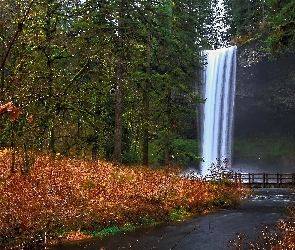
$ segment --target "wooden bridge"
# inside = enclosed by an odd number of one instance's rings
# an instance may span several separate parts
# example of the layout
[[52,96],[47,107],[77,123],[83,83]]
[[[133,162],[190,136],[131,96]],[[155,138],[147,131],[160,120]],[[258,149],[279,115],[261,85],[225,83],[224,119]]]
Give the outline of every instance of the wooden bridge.
[[252,188],[267,188],[272,187],[279,188],[290,187],[295,186],[295,173],[228,173],[220,175],[219,179],[226,178],[231,180],[236,183],[240,183],[248,186]]

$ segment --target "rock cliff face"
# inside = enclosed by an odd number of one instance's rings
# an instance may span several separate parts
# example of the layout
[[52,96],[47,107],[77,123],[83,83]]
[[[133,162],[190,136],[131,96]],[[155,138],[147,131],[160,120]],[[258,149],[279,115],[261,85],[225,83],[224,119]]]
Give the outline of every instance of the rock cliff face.
[[269,56],[261,52],[261,44],[257,43],[253,43],[238,47],[238,56],[237,77],[234,122],[234,139],[233,164],[243,164],[251,167],[255,166],[256,172],[261,171],[270,172],[270,170],[281,172],[295,172],[295,53],[284,54],[275,60],[270,60]]
[[268,56],[260,51],[261,47],[260,43],[252,43],[238,48],[238,58],[237,77],[234,126],[234,137],[256,136],[265,135],[295,135],[295,53],[291,54],[286,54],[275,60],[271,61]]

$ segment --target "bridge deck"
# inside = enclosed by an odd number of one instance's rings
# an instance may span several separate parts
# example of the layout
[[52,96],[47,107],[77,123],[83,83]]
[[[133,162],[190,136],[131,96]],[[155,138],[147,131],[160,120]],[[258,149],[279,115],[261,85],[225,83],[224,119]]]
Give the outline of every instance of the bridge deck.
[[222,174],[221,173],[220,178],[227,178],[232,180],[236,183],[241,183],[248,186],[252,188],[259,188],[276,187],[288,187],[295,186],[295,173],[232,173],[225,173],[227,174]]

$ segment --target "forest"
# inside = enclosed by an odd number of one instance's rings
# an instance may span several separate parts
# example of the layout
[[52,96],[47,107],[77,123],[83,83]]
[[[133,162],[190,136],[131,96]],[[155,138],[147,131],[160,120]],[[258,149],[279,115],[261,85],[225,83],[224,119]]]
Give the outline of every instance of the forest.
[[[205,41],[199,37],[204,37],[206,33],[203,23],[209,23],[210,1],[197,1],[193,3],[161,1],[2,1],[1,24],[1,99],[3,103],[11,101],[20,109],[22,114],[16,122],[12,123],[3,116],[1,120],[1,146],[12,148],[27,157],[33,153],[50,154],[71,157],[111,160],[130,164],[141,163],[147,166],[149,158],[168,163],[173,154],[173,147],[181,147],[181,139],[187,137],[188,131],[194,122],[196,105],[199,99],[194,90],[197,78],[196,71],[200,66],[199,45]],[[30,164],[25,164],[23,171],[27,171]],[[149,153],[150,147],[154,148],[153,153]]]
[[41,154],[96,159],[110,160],[118,163],[150,165],[186,164],[200,161],[196,142],[198,127],[197,119],[198,105],[203,102],[196,90],[202,83],[198,73],[204,67],[199,51],[235,44],[239,45],[254,39],[262,39],[271,53],[275,53],[291,48],[294,43],[294,1],[258,0],[245,1],[227,0],[222,7],[215,0],[173,1],[169,0],[145,1],[102,0],[98,1],[69,1],[65,0],[19,1],[2,0],[0,16],[0,68],[1,104],[11,101],[22,113],[16,121],[10,122],[6,115],[2,116],[0,122],[1,129],[0,142],[1,148],[10,148],[23,158],[22,172],[28,171],[35,154]]
[[156,168],[160,166],[181,166],[201,161],[198,150],[198,107],[204,102],[197,90],[202,84],[200,72],[205,64],[200,51],[207,49],[215,49],[232,45],[240,45],[256,40],[263,42],[266,51],[275,57],[281,53],[295,48],[295,0],[224,0],[222,5],[216,0],[75,0],[0,0],[0,104],[1,108],[0,131],[0,247],[11,249],[33,249],[50,238],[55,240],[72,232],[96,235],[106,230],[145,225],[182,218],[188,214],[199,213],[215,208],[235,206],[247,190],[228,181],[211,183],[182,177],[177,169]]

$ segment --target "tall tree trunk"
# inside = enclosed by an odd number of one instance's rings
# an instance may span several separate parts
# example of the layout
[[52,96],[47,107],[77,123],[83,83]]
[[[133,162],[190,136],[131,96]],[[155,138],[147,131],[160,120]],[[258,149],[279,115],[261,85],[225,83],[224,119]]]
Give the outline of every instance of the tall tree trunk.
[[99,147],[98,140],[99,135],[98,137],[98,132],[96,128],[95,127],[94,135],[94,139],[95,137],[92,147],[92,160],[94,160],[94,161],[98,159],[98,151]]
[[[1,37],[5,37],[5,27],[4,29],[5,23],[5,18],[4,11],[2,8],[0,11],[0,35]],[[0,85],[1,91],[3,91],[4,85],[4,81],[5,75],[4,68],[5,68],[4,65],[2,69],[0,69],[1,80],[0,81],[1,84]],[[5,56],[5,43],[6,42],[2,41],[0,43],[1,57],[1,61]]]
[[[143,156],[142,163],[145,167],[149,165],[149,99],[150,79],[151,58],[151,34],[149,29],[150,27],[150,23],[148,23],[147,43],[146,46],[147,50],[146,71],[146,75],[147,75],[145,83],[145,87],[143,91],[143,149],[142,147],[143,152]],[[151,5],[149,4],[147,9],[148,13],[147,12],[148,18],[148,22],[150,22],[151,18],[151,11],[150,9]]]
[[171,140],[170,136],[171,132],[171,90],[169,86],[168,87],[167,100],[166,98],[167,102],[167,108],[166,112],[167,120],[166,128],[167,136],[166,140],[164,153],[165,155],[165,165],[170,165],[170,148]]
[[115,74],[116,88],[116,95],[115,118],[115,124],[114,139],[114,143],[113,160],[118,163],[121,163],[122,159],[122,126],[123,104],[124,81],[125,66],[124,68],[125,61],[124,52],[124,36],[123,38],[124,33],[123,29],[124,23],[124,7],[125,1],[121,1],[119,4],[119,9],[118,30],[119,52],[116,64]]

